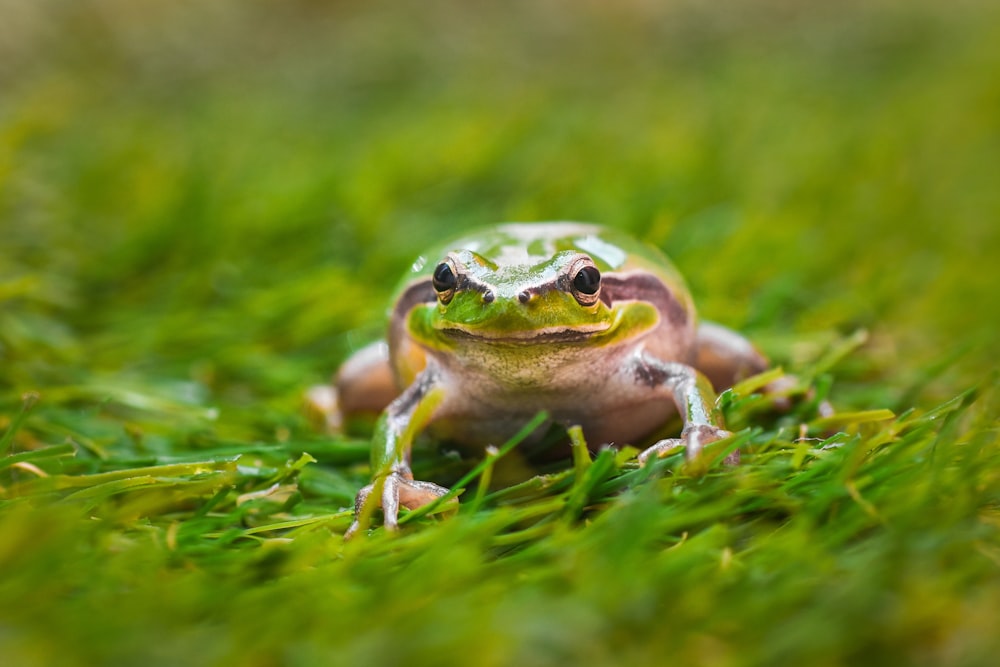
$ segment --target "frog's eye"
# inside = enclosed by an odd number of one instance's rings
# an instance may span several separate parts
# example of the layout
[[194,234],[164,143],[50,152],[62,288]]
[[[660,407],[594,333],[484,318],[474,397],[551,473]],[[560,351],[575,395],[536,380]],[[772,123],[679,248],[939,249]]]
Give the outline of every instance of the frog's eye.
[[596,267],[590,266],[584,266],[575,276],[573,282],[574,288],[579,292],[586,295],[593,295],[597,293],[600,287],[600,272]]
[[591,305],[596,303],[600,289],[601,273],[594,265],[587,264],[579,268],[572,279],[573,293],[577,300],[583,305]]
[[441,262],[435,269],[432,276],[432,285],[442,303],[446,304],[451,300],[458,281],[455,271],[448,262]]

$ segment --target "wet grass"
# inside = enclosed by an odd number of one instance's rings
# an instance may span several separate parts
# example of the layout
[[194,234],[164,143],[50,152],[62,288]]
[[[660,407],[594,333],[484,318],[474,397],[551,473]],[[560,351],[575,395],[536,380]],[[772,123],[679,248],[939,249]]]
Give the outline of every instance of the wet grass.
[[[516,3],[477,10],[441,1],[414,6],[293,3],[130,3],[5,2],[0,49],[0,653],[9,665],[620,664],[992,665],[1000,603],[1000,459],[996,363],[1000,237],[1000,82],[1000,16],[990,4],[861,3],[810,9],[778,1],[731,7]],[[622,227],[667,250],[688,278],[702,315],[745,331],[814,394],[783,414],[749,382],[721,399],[735,439],[716,448],[700,470],[674,455],[641,468],[623,452],[577,449],[575,457],[512,486],[485,484],[520,466],[516,446],[482,462],[423,447],[415,455],[419,476],[465,487],[458,512],[405,516],[401,533],[342,542],[352,497],[369,475],[365,440],[317,433],[300,409],[304,389],[325,379],[349,352],[379,335],[393,283],[423,247],[468,226],[513,219],[586,219]],[[815,414],[823,396],[839,407],[832,420]],[[718,463],[736,445],[744,456],[738,468]]]

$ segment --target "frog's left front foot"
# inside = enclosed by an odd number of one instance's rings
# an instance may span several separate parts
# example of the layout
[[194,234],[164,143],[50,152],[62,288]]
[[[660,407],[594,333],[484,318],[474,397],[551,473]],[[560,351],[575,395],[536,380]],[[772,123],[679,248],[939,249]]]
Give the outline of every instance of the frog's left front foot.
[[[692,460],[698,457],[706,444],[727,438],[732,435],[729,431],[718,427],[703,424],[686,427],[679,438],[664,439],[656,443],[639,454],[637,458],[640,464],[645,464],[650,457],[663,457],[682,447],[686,447],[686,459]],[[725,463],[730,464],[739,463],[739,451],[736,450],[726,458]]]
[[[383,511],[383,524],[386,530],[393,531],[398,529],[398,515],[400,506],[413,510],[428,504],[447,494],[449,489],[430,482],[414,480],[411,473],[394,471],[386,477],[383,484],[380,505]],[[353,536],[361,526],[360,519],[376,486],[374,482],[362,488],[356,495],[354,520],[344,536],[346,538]]]

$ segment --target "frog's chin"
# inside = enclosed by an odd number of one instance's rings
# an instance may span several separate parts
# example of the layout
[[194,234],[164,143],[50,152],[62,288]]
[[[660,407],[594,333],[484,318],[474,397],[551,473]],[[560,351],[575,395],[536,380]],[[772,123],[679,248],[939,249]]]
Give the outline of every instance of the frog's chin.
[[459,340],[472,341],[480,341],[484,343],[531,344],[567,342],[566,343],[586,341],[606,333],[613,327],[611,323],[596,323],[571,327],[552,327],[517,330],[475,329],[452,325],[439,327],[440,334]]

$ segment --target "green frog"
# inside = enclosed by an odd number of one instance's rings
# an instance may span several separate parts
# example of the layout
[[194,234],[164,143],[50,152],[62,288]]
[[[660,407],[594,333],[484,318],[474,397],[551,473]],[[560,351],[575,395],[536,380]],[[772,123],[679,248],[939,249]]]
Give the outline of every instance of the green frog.
[[681,275],[663,253],[624,234],[598,225],[561,222],[506,224],[467,234],[419,257],[401,283],[392,305],[387,340],[362,349],[342,365],[331,388],[313,390],[312,400],[333,422],[365,412],[378,412],[372,448],[373,482],[358,493],[353,534],[367,520],[369,500],[382,508],[386,530],[396,529],[400,505],[413,510],[447,493],[443,486],[413,478],[410,465],[413,437],[425,429],[440,439],[480,448],[505,442],[543,409],[555,426],[580,426],[588,442],[616,445],[646,442],[679,413],[683,426],[677,437],[660,439],[639,454],[640,461],[684,447],[689,460],[698,456],[706,444],[729,436],[715,402],[717,393],[742,378],[767,369],[767,360],[742,336],[720,325],[697,321],[692,299]]

